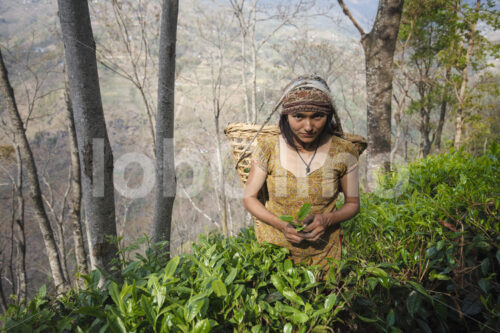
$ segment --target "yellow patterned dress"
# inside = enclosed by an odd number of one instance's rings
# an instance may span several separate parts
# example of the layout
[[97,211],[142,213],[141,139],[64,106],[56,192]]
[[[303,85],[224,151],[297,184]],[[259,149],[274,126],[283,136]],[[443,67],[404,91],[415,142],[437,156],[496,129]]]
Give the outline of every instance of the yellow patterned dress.
[[[298,177],[283,167],[280,161],[280,150],[279,135],[265,138],[258,138],[257,145],[252,154],[252,160],[267,172],[266,182],[269,194],[269,199],[265,204],[266,209],[277,216],[286,215],[295,216],[304,203],[311,203],[311,214],[319,214],[335,210],[335,205],[340,189],[340,179],[348,172],[353,169],[357,163],[358,155],[356,148],[352,143],[337,136],[332,136],[327,157],[322,166],[303,177]],[[295,262],[304,262],[311,265],[320,265],[324,270],[328,270],[329,264],[327,258],[340,259],[341,251],[341,229],[339,224],[332,227],[315,243],[304,241],[297,245],[293,245],[286,240],[282,232],[266,223],[255,218],[255,227],[257,240],[261,243],[266,242],[288,248],[291,254],[291,259]]]

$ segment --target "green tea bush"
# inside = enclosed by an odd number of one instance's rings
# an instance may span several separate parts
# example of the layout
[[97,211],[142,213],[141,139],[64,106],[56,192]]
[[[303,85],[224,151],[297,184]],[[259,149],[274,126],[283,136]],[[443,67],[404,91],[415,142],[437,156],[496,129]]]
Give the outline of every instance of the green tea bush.
[[[110,280],[102,287],[98,286],[99,272],[95,271],[85,277],[86,286],[57,298],[47,296],[44,287],[28,304],[12,304],[2,319],[4,332],[78,331],[82,332],[296,332],[366,331],[419,332],[475,331],[488,332],[500,329],[500,294],[497,274],[500,262],[499,237],[499,151],[494,144],[486,155],[477,158],[458,152],[435,156],[414,163],[407,168],[408,181],[398,193],[390,198],[363,193],[361,214],[344,224],[344,244],[342,260],[335,262],[326,277],[318,268],[294,264],[287,258],[288,250],[268,244],[259,245],[252,229],[244,229],[236,238],[224,238],[218,235],[203,236],[193,247],[193,253],[167,259],[161,244],[150,244],[146,253],[130,260],[129,255],[135,246],[121,250],[116,266],[122,275],[119,281]],[[388,189],[398,186],[396,175],[387,175],[383,184]]]

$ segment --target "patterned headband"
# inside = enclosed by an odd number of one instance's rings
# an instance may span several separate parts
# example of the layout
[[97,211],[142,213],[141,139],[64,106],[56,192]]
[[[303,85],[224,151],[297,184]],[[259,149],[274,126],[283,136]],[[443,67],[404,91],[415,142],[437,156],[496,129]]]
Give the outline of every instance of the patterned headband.
[[318,80],[306,78],[301,78],[291,84],[285,91],[282,98],[283,102],[281,115],[291,114],[302,111],[315,111],[327,113],[333,113],[333,104],[330,95],[330,91],[327,85]]

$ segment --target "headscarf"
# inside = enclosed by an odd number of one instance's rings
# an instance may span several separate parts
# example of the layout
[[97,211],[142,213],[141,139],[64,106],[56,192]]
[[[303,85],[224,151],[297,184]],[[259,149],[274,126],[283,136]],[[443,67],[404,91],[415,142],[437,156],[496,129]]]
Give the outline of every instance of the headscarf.
[[300,76],[288,84],[285,88],[282,97],[282,115],[287,115],[302,111],[319,111],[328,114],[333,114],[333,124],[336,135],[343,136],[343,132],[334,102],[331,96],[331,92],[325,80],[316,75],[308,75],[304,76]]
[[330,96],[330,89],[324,80],[318,76],[311,76],[301,76],[292,81],[285,89],[283,95],[282,114],[290,114],[301,111],[321,111],[327,113],[333,112],[332,100]]

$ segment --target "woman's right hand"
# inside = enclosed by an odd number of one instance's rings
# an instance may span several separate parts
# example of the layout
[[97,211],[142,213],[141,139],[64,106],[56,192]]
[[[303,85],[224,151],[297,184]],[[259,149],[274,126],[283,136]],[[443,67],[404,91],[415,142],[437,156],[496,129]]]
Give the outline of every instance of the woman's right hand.
[[304,239],[300,233],[296,231],[296,230],[291,224],[287,223],[285,227],[281,230],[283,233],[287,241],[291,243],[297,244],[303,241]]

